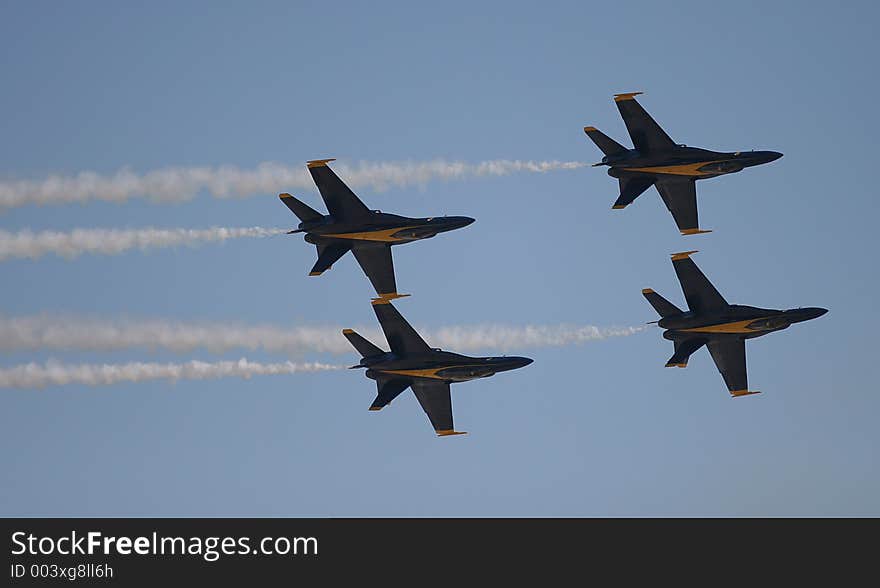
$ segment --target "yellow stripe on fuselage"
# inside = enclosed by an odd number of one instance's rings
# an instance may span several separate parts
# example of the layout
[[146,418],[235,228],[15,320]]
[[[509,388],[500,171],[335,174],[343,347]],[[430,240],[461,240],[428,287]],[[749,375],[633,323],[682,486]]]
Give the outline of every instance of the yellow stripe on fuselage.
[[458,364],[454,365],[447,365],[439,367],[427,369],[413,369],[391,370],[376,370],[382,373],[424,378],[439,379],[448,379],[447,377],[439,376],[437,372],[447,369],[454,368],[478,367],[483,364],[473,364],[465,365]]
[[397,227],[389,229],[383,229],[372,231],[344,233],[331,233],[320,236],[344,239],[386,242],[396,242],[408,240],[406,238],[394,237],[393,234],[406,229],[417,228],[414,226],[407,226],[403,227]]
[[692,176],[700,177],[698,176],[717,175],[717,171],[708,172],[699,170],[699,168],[712,163],[720,163],[727,160],[716,160],[712,161],[706,161],[694,163],[663,166],[641,167],[626,167],[620,168],[626,171],[643,172],[673,175]]
[[764,329],[750,329],[745,327],[759,319],[753,318],[751,319],[714,325],[683,329],[679,329],[680,331],[687,332],[712,333],[721,333],[734,334],[751,333]]
[[437,372],[450,366],[444,366],[444,367],[428,369],[393,370],[378,370],[382,373],[425,378],[442,379],[437,374]]

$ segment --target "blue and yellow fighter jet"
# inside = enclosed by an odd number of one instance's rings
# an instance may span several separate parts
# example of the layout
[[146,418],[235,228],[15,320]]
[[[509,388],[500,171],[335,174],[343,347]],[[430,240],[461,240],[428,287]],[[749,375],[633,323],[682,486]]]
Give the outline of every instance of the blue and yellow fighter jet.
[[376,290],[379,299],[389,300],[407,295],[398,294],[394,272],[391,246],[433,237],[438,234],[464,227],[474,222],[473,218],[458,216],[412,218],[370,210],[326,164],[334,159],[307,161],[308,168],[330,215],[324,215],[287,193],[280,194],[281,200],[301,221],[296,229],[288,233],[305,233],[304,240],[317,246],[318,259],[308,275],[318,276],[328,269],[347,252],[351,251]]
[[620,194],[613,206],[614,209],[623,209],[654,184],[683,236],[708,232],[699,228],[695,181],[740,171],[744,168],[768,163],[782,157],[782,153],[771,151],[716,152],[675,143],[634,98],[642,92],[615,94],[614,99],[633,142],[634,149],[627,149],[592,126],[584,127],[585,134],[605,153],[603,159],[593,166],[609,166],[608,175],[618,178]]
[[370,408],[371,412],[381,410],[406,389],[411,388],[438,435],[444,436],[464,434],[454,430],[450,389],[450,384],[488,377],[500,372],[521,368],[534,362],[531,358],[513,356],[493,357],[470,357],[430,347],[387,299],[375,299],[373,303],[373,308],[390,347],[390,352],[384,351],[351,329],[343,329],[343,334],[362,356],[361,361],[350,369],[366,368],[365,376],[377,382],[378,393]]
[[801,308],[786,310],[777,310],[729,304],[690,258],[695,251],[672,254],[672,262],[686,299],[689,310],[684,312],[650,288],[641,292],[662,318],[656,324],[665,330],[663,337],[674,342],[674,353],[665,366],[686,368],[690,356],[704,345],[706,345],[732,396],[736,397],[758,393],[748,389],[745,348],[745,340],[788,328],[792,324],[814,319],[828,312],[823,308]]

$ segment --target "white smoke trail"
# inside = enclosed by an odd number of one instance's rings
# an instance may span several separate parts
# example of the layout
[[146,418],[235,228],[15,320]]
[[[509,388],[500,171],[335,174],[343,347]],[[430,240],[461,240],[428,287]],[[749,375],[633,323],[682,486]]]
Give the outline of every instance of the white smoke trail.
[[[40,180],[18,180],[0,182],[0,210],[32,204],[40,205],[84,202],[95,200],[122,202],[134,198],[151,198],[156,201],[175,202],[187,200],[204,190],[216,198],[231,198],[315,188],[305,164],[289,165],[266,161],[253,169],[243,169],[233,166],[207,167],[171,167],[139,174],[125,168],[109,176],[87,171],[71,176],[53,176]],[[378,190],[424,184],[433,179],[448,180],[487,176],[501,176],[519,172],[544,172],[579,168],[588,165],[581,162],[494,160],[477,163],[453,162],[438,160],[423,162],[398,162],[376,163],[363,162],[355,166],[341,164],[333,168],[352,188],[368,187]]]
[[167,229],[150,228],[138,229],[75,229],[66,232],[50,231],[33,232],[29,230],[14,232],[0,230],[0,261],[15,258],[37,258],[51,253],[71,259],[85,253],[115,255],[136,247],[141,250],[186,245],[190,246],[210,242],[217,242],[246,237],[264,237],[282,233],[286,230],[258,227],[236,228],[213,227],[206,229],[185,229],[181,228]]
[[600,327],[589,325],[538,325],[516,326],[495,325],[442,327],[428,341],[435,340],[454,349],[474,350],[479,349],[497,349],[504,351],[520,349],[577,345],[587,342],[632,335],[645,330],[646,326],[626,327]]
[[[353,353],[353,349],[341,334],[341,327],[312,327],[296,326],[287,328],[270,325],[213,324],[184,323],[161,320],[113,320],[45,315],[6,317],[0,315],[0,351],[22,351],[46,349],[65,351],[111,351],[126,348],[164,349],[182,353],[202,349],[219,354],[235,349],[259,350],[297,355],[311,352],[341,354]],[[426,341],[432,345],[463,352],[482,350],[506,351],[519,349],[564,346],[635,334],[646,327],[604,327],[562,324],[517,326],[505,325],[478,325],[442,327],[434,331],[419,329]],[[363,336],[385,347],[385,340],[377,326],[358,330]]]
[[295,363],[289,362],[265,364],[252,362],[243,358],[237,361],[223,361],[210,363],[198,361],[182,363],[149,363],[133,362],[121,364],[64,364],[51,360],[43,364],[32,363],[0,369],[0,388],[43,388],[50,385],[81,384],[91,386],[110,385],[122,382],[139,382],[161,379],[179,380],[184,379],[202,380],[229,377],[240,377],[247,378],[257,375],[286,375],[301,372],[312,372],[336,370],[346,367],[319,363]]

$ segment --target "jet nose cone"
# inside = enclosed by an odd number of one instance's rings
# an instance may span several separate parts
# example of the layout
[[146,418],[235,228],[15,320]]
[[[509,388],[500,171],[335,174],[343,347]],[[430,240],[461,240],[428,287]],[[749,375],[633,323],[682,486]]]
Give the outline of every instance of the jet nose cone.
[[476,221],[475,219],[464,216],[449,216],[445,217],[435,217],[430,222],[439,232],[443,232],[455,230],[469,225]]
[[470,217],[462,216],[456,217],[450,217],[451,225],[455,228],[462,228],[471,224],[475,222],[476,219]]
[[805,320],[809,320],[820,317],[824,315],[828,312],[828,309],[818,307],[814,307],[816,308],[811,308],[805,309],[805,314],[808,318]]
[[752,151],[754,152],[743,153],[744,159],[746,166],[752,166],[761,165],[772,162],[782,157],[782,153],[774,151]]
[[509,369],[518,369],[526,366],[534,362],[532,359],[525,357],[512,357],[508,358]]
[[488,366],[492,373],[496,373],[514,370],[521,368],[533,363],[532,359],[526,357],[510,356],[505,356],[499,357],[488,358]]
[[801,322],[811,320],[822,316],[828,312],[827,309],[816,307],[810,307],[808,308],[803,308],[793,311],[795,318],[795,322]]

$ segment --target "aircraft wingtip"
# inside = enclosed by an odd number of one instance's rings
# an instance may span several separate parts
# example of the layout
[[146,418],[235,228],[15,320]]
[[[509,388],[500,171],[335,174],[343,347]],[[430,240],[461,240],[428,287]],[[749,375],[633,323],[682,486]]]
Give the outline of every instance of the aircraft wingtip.
[[615,94],[614,97],[615,102],[619,102],[621,101],[634,99],[635,96],[643,94],[640,90],[639,92],[634,92]]
[[391,302],[391,300],[412,296],[409,294],[400,294],[396,292],[390,293],[380,293],[377,297],[372,299],[372,304],[376,305],[379,304],[387,304]]
[[740,390],[730,391],[731,397],[738,397],[757,394],[762,393],[759,391],[751,391],[746,389]]
[[693,254],[698,253],[697,249],[696,250],[688,251],[676,253],[672,254],[671,257],[672,261],[677,261],[687,259]]
[[335,158],[329,158],[327,159],[323,159],[313,160],[307,161],[307,167],[310,168],[322,167],[326,166],[330,162],[335,161]]

